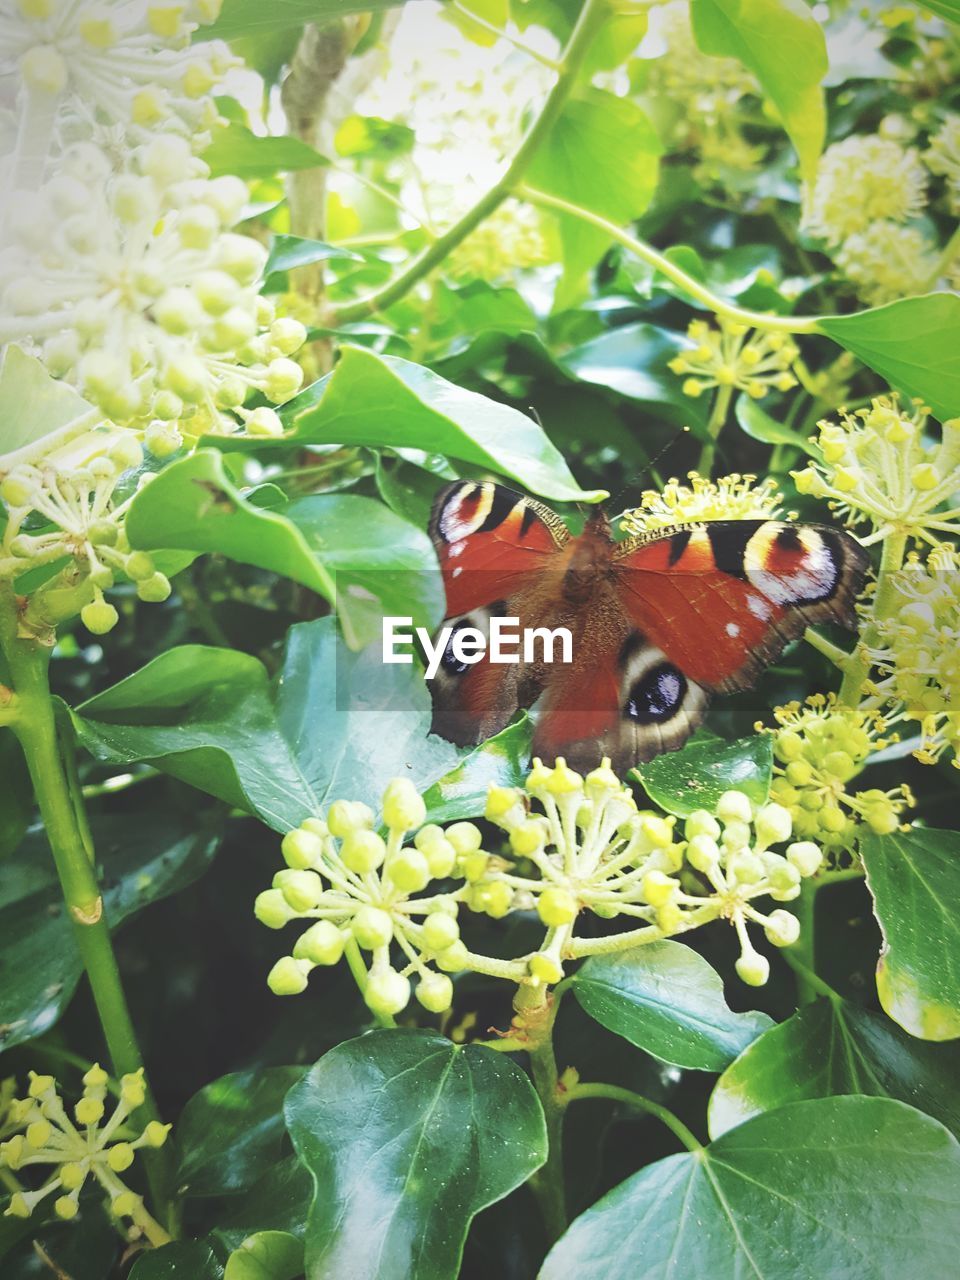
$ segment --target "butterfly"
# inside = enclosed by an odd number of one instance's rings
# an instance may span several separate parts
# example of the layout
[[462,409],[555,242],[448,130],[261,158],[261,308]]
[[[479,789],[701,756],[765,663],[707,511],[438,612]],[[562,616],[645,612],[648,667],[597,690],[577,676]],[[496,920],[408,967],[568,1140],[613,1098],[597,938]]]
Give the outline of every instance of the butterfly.
[[[607,755],[618,772],[682,745],[705,716],[712,695],[751,689],[767,666],[811,624],[829,621],[855,627],[854,602],[864,583],[868,554],[850,535],[829,527],[764,519],[708,522],[675,527],[615,541],[608,518],[597,508],[578,537],[571,535],[561,517],[548,507],[496,483],[457,481],[441,490],[434,501],[429,528],[443,574],[450,634],[432,685],[433,731],[460,745],[476,744],[504,729],[517,711],[544,695],[532,752],[548,760],[562,755],[576,768],[590,768]],[[573,661],[492,663],[489,652],[470,664],[453,647],[457,631],[469,626],[489,637],[491,617],[518,618],[520,628],[569,628]]]

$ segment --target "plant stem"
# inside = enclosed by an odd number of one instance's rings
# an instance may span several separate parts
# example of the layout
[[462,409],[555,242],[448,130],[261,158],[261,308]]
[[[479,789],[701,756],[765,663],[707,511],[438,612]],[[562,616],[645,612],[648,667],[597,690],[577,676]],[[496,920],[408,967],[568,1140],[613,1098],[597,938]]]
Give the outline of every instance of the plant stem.
[[726,422],[733,391],[733,386],[720,386],[716,393],[707,427],[708,439],[704,441],[697,466],[698,473],[709,478],[712,469],[716,450],[716,443]]
[[810,334],[820,332],[817,316],[783,316],[764,313],[740,307],[716,295],[701,282],[684,271],[647,243],[630,234],[609,220],[569,201],[523,186],[517,191],[518,195],[533,204],[578,218],[604,231],[608,236],[682,288],[691,298],[702,303],[718,316],[761,329],[797,334]]
[[391,281],[372,294],[334,309],[331,324],[336,326],[357,321],[387,308],[402,297],[435,267],[439,265],[469,234],[517,190],[533,158],[559,117],[572,91],[581,65],[592,41],[609,15],[608,0],[586,0],[559,63],[557,80],[501,178],[452,226],[432,243]]
[[869,624],[865,629],[857,648],[848,660],[839,693],[839,701],[849,706],[855,706],[859,703],[864,683],[867,679],[872,665],[868,650],[879,639],[876,623],[887,616],[894,601],[894,576],[902,566],[907,544],[907,534],[899,532],[892,532],[884,539],[876,591]]
[[[815,901],[817,885],[809,879],[802,882],[800,895],[796,900],[796,912],[800,925],[799,937],[792,947],[784,950],[783,954],[795,972],[798,1003],[802,1006],[813,1002],[817,993],[816,983],[809,980],[812,976],[816,981],[815,964]],[[788,949],[792,955],[787,955]]]
[[628,1105],[656,1117],[676,1135],[688,1150],[693,1152],[702,1150],[702,1145],[692,1132],[675,1114],[665,1107],[635,1092],[618,1086],[605,1084],[582,1084],[578,1083],[567,1090],[564,1100],[565,1105],[575,1101],[587,1099],[607,1099]]
[[[8,583],[0,587],[0,642],[17,694],[18,715],[13,727],[22,747],[84,968],[87,975],[116,1076],[139,1071],[143,1063],[123,989],[90,849],[86,821],[77,820],[83,804],[79,791],[71,786],[58,735],[49,680],[50,650],[33,640],[17,637],[17,601]],[[149,1153],[147,1171],[154,1199],[160,1212],[168,1212],[172,1169],[170,1148]],[[160,1117],[149,1089],[139,1114],[145,1123]]]
[[809,626],[804,633],[803,639],[814,648],[828,658],[831,662],[843,672],[852,659],[853,655],[830,641],[813,628]]
[[537,1046],[529,1048],[530,1065],[534,1085],[544,1110],[548,1141],[548,1157],[546,1163],[532,1181],[532,1187],[540,1205],[548,1237],[551,1243],[562,1235],[567,1226],[562,1145],[564,1105],[558,1094],[558,1071],[552,1040],[552,1019],[547,1035]]
[[[784,948],[781,953],[788,964],[794,971],[798,979],[798,989],[802,981],[806,990],[835,1001],[842,999],[838,993],[827,983],[803,963],[795,953],[797,944],[792,947]],[[812,1003],[812,997],[802,1002],[807,1004]]]

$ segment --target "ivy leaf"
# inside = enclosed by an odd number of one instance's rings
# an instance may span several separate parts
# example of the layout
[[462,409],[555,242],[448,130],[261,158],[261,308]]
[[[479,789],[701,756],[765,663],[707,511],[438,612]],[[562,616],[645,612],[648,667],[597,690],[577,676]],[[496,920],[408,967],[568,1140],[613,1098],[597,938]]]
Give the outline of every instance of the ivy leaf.
[[513,1191],[546,1161],[546,1131],[542,1110],[528,1078],[507,1056],[479,1046],[460,1047],[427,1030],[404,1028],[374,1032],[334,1047],[290,1093],[286,1105],[287,1124],[297,1152],[314,1177],[316,1190],[305,1237],[308,1276],[402,1276],[407,1280],[452,1280],[457,1275],[468,1226],[476,1213]]
[[268,1230],[257,1233],[249,1237],[228,1257],[224,1271],[224,1280],[294,1280],[303,1273],[303,1243],[295,1237],[284,1232]]
[[684,426],[689,425],[699,437],[706,432],[707,410],[700,400],[685,396],[681,388],[682,380],[668,368],[668,362],[693,344],[684,335],[643,322],[619,327],[576,347],[558,360],[559,365],[582,381],[604,387],[649,409],[665,420]]
[[525,713],[520,719],[469,752],[457,766],[440,779],[424,793],[428,821],[443,823],[483,813],[489,786],[522,786],[528,772],[533,725]]
[[266,672],[259,660],[237,651],[192,645],[168,650],[119,683],[81,704],[71,715],[81,741],[97,760],[117,765],[146,762],[244,811],[256,814],[276,830],[285,832],[315,812],[312,794],[277,723]]
[[[293,1153],[274,1162],[271,1168],[248,1190],[230,1199],[217,1221],[217,1225],[211,1232],[211,1240],[216,1245],[218,1253],[235,1251],[252,1235],[275,1230],[302,1240],[313,1194],[313,1179]],[[303,1267],[301,1246],[301,1272]]]
[[681,943],[666,940],[641,946],[617,954],[592,956],[569,982],[579,1003],[596,1022],[661,1060],[681,1067],[720,1072],[773,1024],[764,1013],[735,1013],[725,1004],[722,979],[700,955]]
[[909,397],[920,398],[940,421],[949,419],[960,412],[960,344],[956,341],[960,327],[960,296],[953,293],[934,293],[923,296],[902,299],[883,306],[847,316],[826,316],[817,321],[819,328]]
[[[54,1025],[70,1002],[83,968],[45,837],[35,831],[4,861],[0,885],[0,1049],[5,1050],[45,1033]],[[93,834],[104,885],[104,909],[112,929],[149,905],[189,885],[210,866],[219,840],[208,824],[195,824],[195,830],[185,831],[182,822],[156,813],[146,826],[138,816],[102,818],[94,823]]]
[[844,1097],[794,1103],[757,1117],[719,1137],[706,1148],[656,1162],[626,1180],[578,1218],[548,1254],[538,1280],[637,1280],[673,1280],[677,1277],[752,1277],[756,1280],[782,1280],[786,1277],[868,1277],[872,1280],[898,1280],[913,1275],[948,1276],[956,1270],[956,1237],[960,1224],[960,1146],[943,1125],[902,1103],[880,1098]]
[[224,0],[219,15],[215,22],[198,30],[196,40],[230,40],[240,37],[291,28],[301,28],[308,23],[322,24],[353,13],[385,10],[402,4],[405,0],[271,0],[268,12],[261,0]]
[[334,371],[284,406],[281,414],[292,427],[282,438],[253,439],[226,436],[208,437],[205,442],[221,449],[252,451],[333,443],[399,449],[406,447],[443,454],[507,476],[531,491],[550,498],[569,501],[600,501],[607,493],[580,489],[558,450],[534,420],[512,408],[455,385],[419,365],[354,346],[346,346]]
[[877,970],[877,987],[882,1006],[891,1017],[913,1035],[925,1040],[943,1041],[960,1037],[960,921],[956,909],[960,885],[960,832],[917,828],[882,836],[868,832],[861,841],[861,851],[884,942]]
[[179,1241],[142,1252],[130,1272],[129,1280],[224,1280],[224,1268],[208,1242],[200,1240]]
[[202,159],[210,168],[211,176],[235,175],[248,180],[269,178],[279,172],[297,171],[329,165],[329,160],[301,139],[290,136],[259,136],[240,123],[232,122],[215,132],[213,141],[202,151]]
[[960,1049],[955,1045],[931,1045],[910,1038],[885,1016],[840,1000],[818,1000],[758,1037],[720,1077],[711,1096],[708,1114],[710,1135],[714,1138],[759,1113],[770,1111],[784,1104],[814,1098],[848,1094],[888,1097],[913,1104],[951,1129],[956,1136],[960,1131]]
[[[528,167],[527,185],[600,215],[620,225],[631,222],[646,210],[656,190],[662,148],[657,132],[641,108],[633,102],[601,89],[583,89],[568,103]],[[585,271],[595,263],[610,243],[606,233],[573,216],[559,215],[565,275],[556,300],[556,306],[568,305]]]
[[731,789],[743,790],[755,804],[763,804],[769,796],[773,759],[770,735],[756,735],[728,742],[720,739],[694,740],[679,750],[660,755],[633,770],[652,799],[668,812],[684,817],[701,807],[712,811],[723,792]]
[[180,1159],[177,1175],[178,1194],[188,1196],[210,1196],[233,1195],[248,1189],[277,1162],[285,1136],[283,1101],[290,1088],[302,1078],[304,1070],[298,1067],[274,1067],[249,1070],[224,1076],[204,1087],[187,1102],[177,1126],[176,1136]]
[[736,58],[756,76],[764,93],[776,108],[797,151],[802,177],[812,182],[826,133],[826,114],[821,84],[829,68],[824,33],[803,0],[691,0],[691,22],[698,47],[708,55]]
[[955,23],[960,24],[960,0],[923,0],[923,8]]
[[280,276],[299,267],[322,261],[363,261],[359,255],[347,249],[321,241],[288,234],[275,234],[272,238],[268,257],[262,272],[263,277],[262,292],[273,292],[278,283],[270,277]]
[[31,785],[24,755],[18,740],[9,728],[1,728],[0,733],[0,861],[16,849],[27,830],[32,812]]
[[767,444],[784,444],[801,450],[811,457],[820,457],[819,452],[810,441],[788,426],[777,421],[769,414],[749,395],[741,394],[737,399],[735,406],[735,414],[737,421],[744,433],[752,438]]
[[6,347],[0,370],[0,419],[3,423],[1,458],[6,459],[21,449],[69,426],[86,415],[94,412],[93,407],[69,384],[53,379],[39,360],[27,354],[13,343]]

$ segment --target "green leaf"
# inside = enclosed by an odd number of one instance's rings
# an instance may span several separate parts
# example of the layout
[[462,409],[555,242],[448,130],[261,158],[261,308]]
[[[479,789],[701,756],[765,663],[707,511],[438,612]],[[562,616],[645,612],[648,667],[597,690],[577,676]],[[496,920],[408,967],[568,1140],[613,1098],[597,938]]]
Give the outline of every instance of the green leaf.
[[186,1196],[210,1196],[233,1195],[249,1189],[257,1179],[268,1172],[278,1160],[286,1133],[283,1116],[283,1099],[290,1088],[302,1078],[305,1069],[297,1067],[258,1068],[227,1075],[204,1087],[188,1101],[177,1124],[176,1137],[180,1158],[177,1179],[178,1194]]
[[663,754],[639,766],[633,771],[653,800],[668,812],[685,817],[698,808],[712,810],[723,793],[730,789],[743,790],[755,804],[763,804],[768,798],[772,773],[772,743],[769,735],[757,735],[731,741],[716,739],[691,741],[678,751]]
[[948,420],[960,412],[960,296],[953,293],[936,293],[919,297],[905,298],[881,307],[846,316],[828,316],[817,320],[821,329],[907,396],[921,399],[939,420]]
[[604,387],[653,411],[659,417],[682,426],[689,425],[699,437],[705,435],[708,409],[700,400],[685,396],[682,391],[682,379],[668,368],[668,362],[693,344],[683,335],[643,322],[616,328],[573,349],[557,360],[559,365],[582,381]]
[[93,411],[93,407],[70,385],[53,379],[40,361],[11,343],[6,348],[0,368],[0,420],[3,424],[1,458],[6,459],[23,448],[61,430]]
[[773,1024],[764,1013],[733,1013],[723,999],[723,984],[718,974],[700,955],[681,943],[664,940],[612,955],[591,956],[570,982],[580,1005],[596,1022],[661,1060],[681,1067],[720,1072]]
[[303,497],[282,508],[282,515],[300,532],[311,551],[335,582],[338,614],[348,639],[381,644],[383,615],[413,617],[413,625],[433,629],[443,620],[445,609],[444,589],[434,548],[428,535],[377,500],[352,494],[331,494]]
[[579,1217],[549,1253],[538,1280],[675,1280],[680,1277],[734,1277],[755,1280],[823,1280],[853,1276],[861,1280],[902,1280],[907,1276],[948,1276],[956,1270],[956,1241],[960,1223],[960,1145],[938,1122],[899,1102],[879,1098],[843,1097],[799,1102],[762,1115],[714,1140],[706,1149],[661,1160],[633,1175]]
[[273,236],[268,257],[263,269],[263,275],[266,280],[273,274],[287,272],[301,266],[308,265],[319,261],[342,260],[362,261],[359,255],[349,250],[321,241],[293,235],[282,234]]
[[100,761],[123,765],[143,761],[248,812],[255,813],[276,830],[285,832],[316,811],[311,790],[278,726],[266,671],[258,660],[243,653],[203,646],[184,646],[165,652],[132,675],[80,705],[72,716],[83,745]]
[[263,0],[224,0],[217,20],[209,26],[201,27],[197,37],[204,40],[220,39],[229,41],[239,36],[260,35],[288,28],[299,28],[309,23],[321,24],[349,14],[385,10],[402,4],[405,0],[272,0],[268,8],[264,6]]
[[942,1041],[960,1037],[960,919],[956,907],[960,890],[960,832],[915,828],[907,832],[881,835],[868,832],[861,840],[861,852],[884,941],[877,971],[877,988],[884,1011],[911,1034],[926,1040]]
[[777,421],[772,417],[751,397],[744,393],[737,398],[735,406],[735,415],[738,423],[747,436],[762,442],[775,445],[784,444],[801,450],[811,457],[819,457],[819,452],[810,441],[788,426]]
[[459,1047],[430,1031],[408,1028],[373,1032],[333,1048],[287,1096],[287,1125],[300,1158],[314,1176],[316,1191],[306,1235],[307,1275],[314,1280],[329,1276],[402,1276],[406,1280],[452,1280],[457,1276],[467,1230],[474,1215],[525,1182],[546,1160],[546,1129],[541,1107],[527,1077],[507,1056],[479,1046]]
[[294,1280],[303,1273],[303,1243],[294,1236],[278,1231],[263,1231],[249,1237],[228,1257],[224,1272],[224,1280]]
[[489,786],[522,786],[529,771],[532,725],[525,713],[518,721],[470,751],[459,764],[424,793],[428,821],[442,823],[483,813]]
[[934,13],[952,22],[960,24],[960,0],[923,0],[919,7]]
[[210,1245],[206,1241],[191,1240],[174,1242],[156,1249],[149,1249],[141,1253],[130,1273],[129,1280],[224,1280],[224,1269]]
[[10,729],[3,727],[0,731],[0,861],[15,850],[26,832],[32,811],[32,788],[22,749],[18,741]]
[[818,1000],[757,1038],[720,1077],[711,1096],[708,1115],[710,1134],[714,1138],[759,1113],[805,1099],[850,1094],[888,1097],[912,1104],[960,1135],[960,1049],[953,1045],[931,1045],[912,1039],[885,1016],[839,1000]]
[[249,1236],[268,1230],[277,1230],[302,1240],[313,1195],[313,1178],[292,1152],[277,1161],[249,1190],[231,1198],[219,1216],[210,1236],[220,1251],[231,1252],[240,1247]]
[[[44,1033],[55,1024],[70,1001],[82,971],[82,963],[45,838],[38,832],[31,834],[3,864],[0,887],[0,1049],[5,1050]],[[104,891],[104,913],[114,929],[146,906],[191,884],[210,866],[219,838],[202,821],[186,832],[182,820],[154,812],[148,824],[136,816],[103,818],[94,823],[93,834]]]
[[[641,108],[629,100],[600,89],[586,88],[570,100],[533,159],[527,173],[528,186],[589,210],[621,225],[632,221],[645,211],[655,193],[662,147],[657,132]],[[607,234],[574,216],[561,215],[560,224],[565,277],[557,305],[568,303],[584,272],[595,263],[610,243]]]
[[360,799],[378,811],[385,784],[394,776],[406,776],[420,789],[425,789],[457,767],[460,754],[452,744],[428,734],[432,713],[430,694],[417,666],[383,664],[378,649],[351,654],[342,648],[329,618],[291,628],[278,687],[277,718],[281,730],[293,748],[300,768],[319,808],[338,798]]
[[334,580],[310,548],[300,531],[284,516],[248,502],[227,475],[222,454],[212,449],[203,449],[170,464],[136,494],[129,508],[125,528],[132,547],[145,550],[172,549],[223,554],[238,562],[281,574],[310,588],[331,602],[335,600]]
[[216,131],[213,141],[202,151],[202,159],[210,168],[211,176],[231,174],[250,180],[272,177],[279,172],[298,171],[328,165],[330,161],[301,139],[290,136],[260,136],[235,121]]
[[575,481],[562,456],[535,421],[512,408],[450,383],[424,367],[399,358],[380,355],[360,347],[346,346],[334,371],[285,406],[282,415],[292,428],[282,437],[264,440],[224,436],[206,438],[205,443],[227,450],[251,451],[332,443],[397,449],[407,447],[444,454],[509,477],[535,493],[563,501],[600,501],[605,491],[583,491]]
[[704,54],[737,58],[755,75],[763,91],[777,109],[799,157],[801,173],[806,181],[813,181],[825,137],[826,115],[821,83],[829,69],[824,33],[803,0],[691,0],[691,20],[696,42]]

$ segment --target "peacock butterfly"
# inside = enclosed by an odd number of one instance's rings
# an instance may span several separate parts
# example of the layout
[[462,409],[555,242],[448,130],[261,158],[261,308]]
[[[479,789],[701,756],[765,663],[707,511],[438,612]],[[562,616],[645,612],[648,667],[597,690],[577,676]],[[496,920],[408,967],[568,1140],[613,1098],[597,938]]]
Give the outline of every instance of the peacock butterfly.
[[[534,753],[549,759],[561,755],[577,767],[588,768],[607,755],[619,771],[683,744],[705,715],[711,695],[752,688],[762,672],[808,625],[828,621],[855,626],[854,602],[864,583],[868,555],[850,535],[826,526],[763,520],[718,521],[676,527],[615,542],[607,516],[596,509],[579,536],[572,536],[561,518],[548,507],[497,484],[457,481],[445,487],[435,499],[429,527],[443,574],[451,635],[432,685],[433,731],[463,746],[482,741],[503,729],[517,710],[545,697],[535,732]],[[451,647],[457,628],[471,625],[487,635],[491,616],[517,617],[522,628],[567,626],[573,639],[573,663],[565,665],[530,662],[496,666],[485,656],[470,666],[458,660]]]

